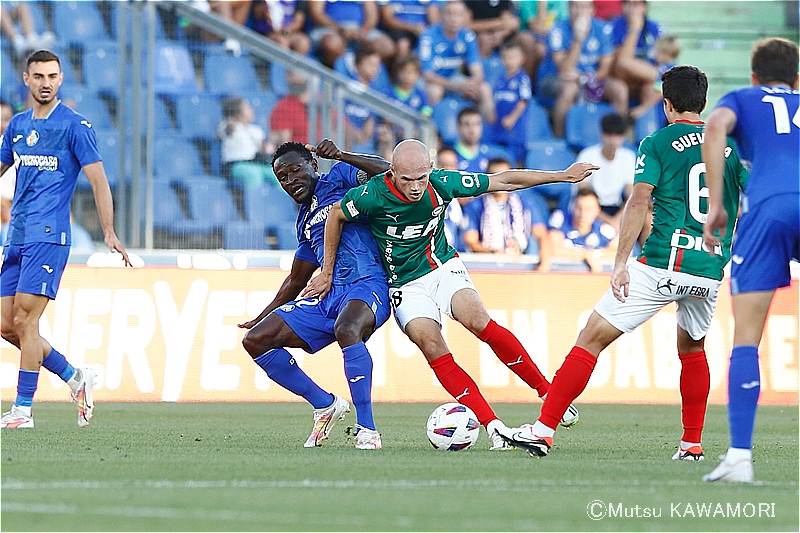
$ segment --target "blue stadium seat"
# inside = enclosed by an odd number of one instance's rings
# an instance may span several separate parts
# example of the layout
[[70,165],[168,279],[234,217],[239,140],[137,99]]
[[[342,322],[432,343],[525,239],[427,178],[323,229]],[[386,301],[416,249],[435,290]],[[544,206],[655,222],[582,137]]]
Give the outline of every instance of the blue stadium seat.
[[189,233],[204,233],[223,228],[230,222],[240,221],[234,200],[228,188],[226,180],[215,178],[210,179],[198,178],[194,180],[185,180],[180,183],[185,192],[190,219],[186,222],[177,224],[175,229]]
[[579,103],[572,106],[567,113],[565,129],[567,143],[573,148],[577,150],[596,144],[600,142],[600,121],[605,114],[613,113],[614,109],[611,105],[604,103]]
[[[118,2],[109,2],[111,8],[110,15],[111,31],[113,38],[118,39],[117,21],[117,8]],[[156,32],[155,35],[156,40],[161,40],[166,39],[166,35],[159,11],[160,10],[156,10],[155,23]],[[144,10],[141,17],[142,23],[142,38],[147,39],[147,23],[148,19],[147,14]],[[132,38],[132,16],[126,17],[127,26],[126,29],[127,42],[130,43]]]
[[286,70],[284,66],[276,61],[270,64],[270,87],[273,93],[279,96],[282,96],[289,93],[289,88],[286,76]]
[[[102,158],[104,169],[110,186],[113,190],[119,181],[119,137],[115,129],[95,129],[96,137],[98,150]],[[78,189],[90,190],[91,186],[83,172],[80,172],[77,184]],[[126,150],[125,168],[124,172],[128,182],[130,181],[131,165],[130,152]]]
[[660,103],[653,106],[636,120],[634,124],[634,132],[637,145],[646,137],[651,134],[660,129],[666,125],[666,118],[664,114],[662,103]]
[[563,170],[575,162],[576,154],[569,148],[564,140],[554,139],[550,140],[536,141],[528,143],[526,159],[526,167],[530,169],[544,170],[548,171]]
[[13,61],[10,55],[4,49],[0,51],[0,82],[2,98],[12,104],[16,103],[21,98],[18,94],[18,87],[21,82],[21,74],[16,72]]
[[[173,130],[173,126],[167,106],[162,98],[155,96],[154,101],[154,125],[155,129],[161,132]],[[125,111],[126,128],[131,128],[132,114],[130,95],[128,95],[127,104]],[[141,127],[144,128],[145,124],[147,109],[147,104],[143,94],[141,105]]]
[[277,240],[277,248],[283,250],[295,250],[298,246],[296,227],[294,223],[287,222],[283,222],[273,229]]
[[181,137],[173,136],[156,136],[154,143],[154,172],[159,178],[178,179],[184,176],[192,176],[205,174],[201,160],[196,148],[191,142]]
[[113,127],[110,113],[106,104],[100,97],[84,94],[79,102],[77,102],[76,111],[85,117],[91,123],[93,128],[98,129],[108,129]]
[[27,4],[33,20],[33,25],[36,32],[41,35],[45,31],[49,30],[49,26],[42,7],[43,2],[30,1],[25,3]]
[[289,222],[294,224],[297,218],[298,208],[293,199],[281,189],[271,186],[265,185],[259,188],[244,189],[244,210],[246,218],[249,222],[265,228],[276,229],[282,223]]
[[255,225],[248,222],[241,221],[229,222],[223,229],[223,245],[226,250],[263,250],[271,248],[267,240],[267,235],[264,227],[260,225]]
[[432,118],[436,125],[444,144],[453,144],[458,140],[457,121],[458,113],[463,109],[472,105],[469,101],[460,98],[446,97],[433,107]]
[[116,96],[118,94],[119,82],[119,54],[115,47],[110,47],[98,46],[84,52],[83,57],[83,73],[84,81],[87,87],[95,91]]
[[204,73],[207,91],[220,95],[237,94],[261,89],[254,65],[244,56],[239,57],[213,54],[206,57]]
[[[217,127],[222,119],[222,108],[218,97],[207,94],[197,94],[193,95],[183,95],[176,98],[175,102],[176,120],[179,131],[184,137],[211,141],[215,140]],[[260,120],[256,122],[261,124]]]
[[488,82],[491,87],[493,87],[496,81],[505,75],[505,69],[500,61],[499,53],[496,52],[491,55],[481,60],[484,72],[484,79]]
[[487,144],[487,149],[486,156],[489,160],[499,158],[504,159],[510,163],[512,167],[516,167],[515,158],[512,152],[507,148],[501,145],[491,144]]
[[241,93],[241,96],[247,100],[254,109],[255,119],[255,123],[264,127],[269,131],[270,118],[274,107],[279,99],[277,95],[271,92],[247,92]]
[[101,13],[94,2],[79,1],[51,2],[53,9],[53,30],[60,40],[72,46],[82,47],[86,43],[100,39],[105,40],[109,39]]
[[[155,229],[166,230],[172,230],[178,224],[188,222],[182,209],[180,200],[176,192],[168,182],[153,181],[153,225]],[[142,196],[141,213],[144,218],[145,211],[144,193]]]
[[154,70],[154,82],[156,92],[173,94],[194,93],[199,91],[195,76],[194,64],[187,48],[178,42],[162,41],[156,44],[156,54]]
[[541,140],[546,140],[553,139],[553,135],[549,118],[547,111],[534,100],[530,100],[527,110],[527,118],[526,143]]

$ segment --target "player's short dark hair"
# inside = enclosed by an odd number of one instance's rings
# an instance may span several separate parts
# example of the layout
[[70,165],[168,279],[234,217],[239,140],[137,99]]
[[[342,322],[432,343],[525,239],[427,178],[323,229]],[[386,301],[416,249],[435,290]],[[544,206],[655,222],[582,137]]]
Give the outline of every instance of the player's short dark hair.
[[489,168],[499,164],[505,165],[512,166],[511,164],[506,158],[502,157],[495,157],[491,159],[490,159],[487,164],[487,172]]
[[278,158],[290,152],[295,152],[301,155],[304,159],[310,163],[313,161],[313,154],[307,149],[303,143],[291,141],[280,145],[274,153],[271,163],[273,167]]
[[765,38],[755,43],[751,57],[751,69],[758,81],[763,84],[774,82],[778,82],[793,86],[797,76],[798,68],[798,45],[784,38]]
[[626,121],[621,115],[614,113],[610,113],[603,116],[600,123],[602,133],[609,135],[624,135],[626,130]]
[[474,107],[466,107],[459,112],[457,116],[457,123],[460,124],[463,117],[470,115],[476,115],[481,116],[481,115],[478,109]]
[[687,65],[681,65],[670,68],[662,76],[662,90],[664,99],[669,100],[677,113],[688,112],[700,113],[704,109],[707,97],[708,81],[706,74],[696,67]]
[[54,53],[48,50],[39,50],[30,54],[27,59],[26,64],[26,71],[30,65],[35,62],[43,62],[56,61],[59,65],[59,71],[61,67],[59,56]]

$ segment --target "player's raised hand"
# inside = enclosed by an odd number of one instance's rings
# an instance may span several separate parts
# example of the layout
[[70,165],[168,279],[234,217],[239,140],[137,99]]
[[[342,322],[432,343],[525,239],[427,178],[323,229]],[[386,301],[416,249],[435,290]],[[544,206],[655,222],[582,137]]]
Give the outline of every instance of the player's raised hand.
[[625,300],[629,294],[630,276],[625,265],[624,264],[618,267],[615,265],[610,281],[612,292],[615,298],[621,302],[625,302]]
[[104,242],[109,248],[112,253],[122,253],[122,258],[126,267],[133,267],[125,248],[119,240],[116,235],[112,235],[105,237]]
[[327,295],[331,288],[331,275],[321,272],[316,276],[315,276],[310,280],[305,288],[301,292],[301,296],[304,298],[319,298],[320,301]]
[[591,163],[583,162],[576,162],[565,170],[565,177],[563,181],[573,183],[579,182],[590,176],[595,170],[599,170],[600,167]]
[[326,159],[340,160],[342,155],[341,151],[331,139],[324,139],[315,147],[309,144],[304,145],[311,153],[316,153],[318,157]]
[[[712,204],[709,205],[709,210],[706,221],[703,228],[703,237],[704,243],[710,256],[715,256],[715,247],[720,246],[720,239],[725,236],[728,217],[727,213],[722,205]],[[717,229],[719,232],[719,236],[716,235]]]

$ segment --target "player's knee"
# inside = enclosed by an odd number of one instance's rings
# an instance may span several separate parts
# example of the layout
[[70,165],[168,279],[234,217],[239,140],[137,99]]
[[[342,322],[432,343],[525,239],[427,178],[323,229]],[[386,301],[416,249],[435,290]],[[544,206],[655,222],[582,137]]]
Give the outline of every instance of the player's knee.
[[362,341],[365,336],[362,325],[352,321],[344,323],[337,322],[334,327],[334,334],[339,345],[343,347],[351,346]]
[[263,335],[256,331],[251,329],[247,333],[242,340],[242,344],[246,352],[254,359],[258,357],[267,351],[274,348],[269,341],[269,337]]
[[11,344],[18,345],[18,337],[13,327],[13,322],[10,320],[3,319],[0,325],[0,336]]
[[429,361],[444,354],[448,353],[448,349],[446,345],[438,339],[424,339],[417,345]]

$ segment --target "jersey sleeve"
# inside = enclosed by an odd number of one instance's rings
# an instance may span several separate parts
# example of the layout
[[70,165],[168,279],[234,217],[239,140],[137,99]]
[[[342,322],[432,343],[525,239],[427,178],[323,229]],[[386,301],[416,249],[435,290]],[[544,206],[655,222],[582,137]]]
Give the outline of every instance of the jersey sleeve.
[[661,164],[657,156],[652,135],[644,139],[640,145],[634,173],[634,183],[644,182],[653,185],[654,187],[658,185],[661,174]]
[[734,144],[730,138],[727,148],[731,150],[730,155],[727,160],[728,171],[734,174],[734,182],[739,186],[740,190],[744,190],[746,186],[750,176],[749,172],[740,159]]
[[10,130],[7,130],[8,135],[4,135],[0,136],[0,162],[12,166],[13,164],[13,154],[11,150],[11,144],[10,140],[11,134]]
[[370,182],[349,190],[344,196],[341,201],[341,207],[347,220],[353,220],[369,215],[373,205],[372,199],[376,197],[376,191],[370,187]]
[[518,91],[519,99],[528,102],[532,99],[532,84],[529,76],[523,75],[520,79],[519,87]]
[[435,169],[431,172],[430,180],[434,185],[437,190],[441,192],[446,202],[460,197],[471,197],[478,196],[486,192],[489,186],[489,179],[486,174],[463,171]]
[[470,203],[463,207],[463,213],[466,218],[466,226],[465,230],[474,230],[479,231],[481,218],[483,210],[483,202],[478,200]]
[[547,37],[547,44],[551,53],[556,52],[563,52],[567,50],[570,43],[565,31],[565,24],[561,22],[555,24],[551,29]]
[[315,254],[310,244],[307,240],[303,240],[299,245],[295,253],[295,258],[319,266],[319,263]]
[[332,168],[329,174],[345,183],[349,189],[366,183],[368,181],[369,177],[366,172],[355,167],[347,163],[341,162],[337,162]]
[[481,62],[481,57],[476,34],[472,30],[468,30],[464,36],[464,41],[466,45],[466,49],[465,62],[468,67]]
[[614,46],[612,42],[612,33],[613,29],[610,24],[600,22],[601,26],[597,36],[600,43],[599,48],[599,55],[604,56],[611,55],[614,51]]
[[[736,91],[731,91],[723,96],[718,102],[715,108],[725,107],[731,109],[737,117],[742,116]],[[733,130],[729,135],[736,139],[740,139],[740,121],[738,119]]]
[[97,149],[96,137],[94,130],[91,124],[85,118],[79,122],[73,122],[71,128],[70,142],[72,151],[82,168],[88,165],[103,160]]
[[417,50],[421,66],[421,72],[429,72],[434,71],[433,62],[433,36],[430,29],[422,33],[419,39]]

